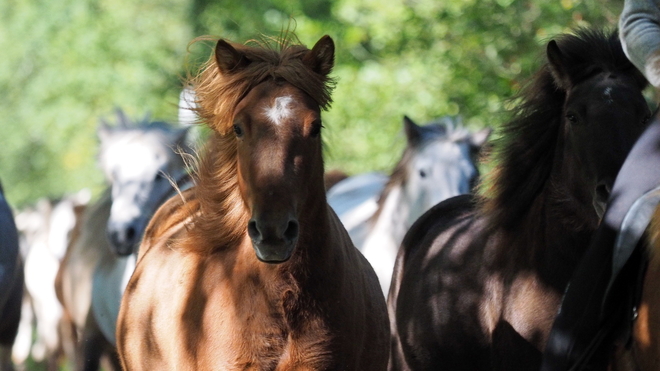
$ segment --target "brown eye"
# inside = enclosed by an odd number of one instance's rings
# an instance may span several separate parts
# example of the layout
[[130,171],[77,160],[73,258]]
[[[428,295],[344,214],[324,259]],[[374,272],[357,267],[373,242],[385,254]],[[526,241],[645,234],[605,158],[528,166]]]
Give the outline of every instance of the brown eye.
[[318,137],[321,131],[321,129],[323,126],[321,122],[322,121],[315,121],[312,125],[310,132],[310,136],[316,138],[314,137]]
[[576,115],[574,114],[568,114],[565,116],[567,120],[573,124],[579,123]]
[[233,129],[236,136],[237,137],[239,138],[243,136],[243,131],[241,127],[237,125],[233,125]]

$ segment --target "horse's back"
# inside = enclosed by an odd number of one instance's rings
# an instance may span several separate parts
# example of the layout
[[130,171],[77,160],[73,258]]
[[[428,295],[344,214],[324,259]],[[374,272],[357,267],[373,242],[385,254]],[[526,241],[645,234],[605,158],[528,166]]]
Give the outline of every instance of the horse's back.
[[477,215],[474,196],[463,195],[446,200],[435,206],[417,220],[405,237],[398,255],[388,300],[392,336],[390,370],[421,370],[430,369],[471,370],[488,369],[490,363],[488,339],[483,324],[473,319],[482,317],[484,290],[482,264],[484,264],[487,247],[486,241],[480,237],[484,228],[484,220]]
[[384,188],[388,180],[388,176],[381,173],[372,172],[349,177],[335,184],[327,193],[328,202],[340,218],[348,230],[354,225],[368,219],[376,210],[370,208],[371,212],[360,218],[356,212],[365,202],[372,202],[374,208],[377,208],[378,197]]

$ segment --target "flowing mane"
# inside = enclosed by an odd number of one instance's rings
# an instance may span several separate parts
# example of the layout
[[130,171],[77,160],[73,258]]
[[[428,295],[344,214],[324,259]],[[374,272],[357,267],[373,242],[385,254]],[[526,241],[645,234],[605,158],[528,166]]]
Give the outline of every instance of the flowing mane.
[[198,161],[198,168],[195,175],[195,195],[200,205],[200,211],[194,223],[205,243],[206,252],[210,252],[218,247],[236,243],[243,237],[249,217],[239,191],[237,174],[236,140],[232,130],[236,106],[240,101],[252,88],[269,79],[285,81],[302,90],[315,100],[322,109],[328,109],[332,101],[331,94],[335,84],[334,80],[326,76],[315,73],[303,64],[303,57],[310,50],[303,45],[293,44],[297,39],[292,34],[281,40],[274,46],[266,42],[261,42],[254,46],[231,43],[229,44],[246,56],[250,63],[238,72],[229,74],[222,74],[218,67],[215,54],[203,65],[200,73],[189,80],[188,85],[193,87],[196,94],[196,112],[204,123],[214,131],[205,149],[205,153]]
[[[517,224],[527,213],[535,198],[543,192],[553,165],[561,121],[562,110],[569,82],[556,81],[550,65],[546,62],[516,98],[521,102],[513,111],[511,120],[502,126],[500,139],[494,141],[493,159],[495,166],[479,187],[482,198],[481,208],[484,215],[489,215],[492,227],[501,227],[508,229]],[[643,87],[646,83],[644,78],[628,60],[623,51],[616,30],[609,33],[599,30],[580,29],[573,35],[564,35],[556,39],[557,45],[568,61],[569,70],[564,72],[572,78],[571,83],[574,85],[604,71],[616,72],[633,77]]]

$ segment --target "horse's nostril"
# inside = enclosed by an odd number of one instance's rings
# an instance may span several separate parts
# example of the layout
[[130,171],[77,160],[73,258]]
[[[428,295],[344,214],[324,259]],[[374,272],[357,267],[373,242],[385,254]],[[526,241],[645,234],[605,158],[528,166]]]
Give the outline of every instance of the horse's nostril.
[[291,220],[288,224],[287,228],[284,233],[284,236],[286,240],[291,241],[295,240],[298,236],[299,227],[299,223],[295,220]]
[[248,224],[247,231],[248,229],[248,235],[249,235],[251,239],[256,240],[254,239],[259,239],[260,235],[260,233],[257,227],[257,224],[255,220],[251,220]]
[[126,241],[132,242],[136,236],[136,231],[134,227],[128,227],[126,231]]

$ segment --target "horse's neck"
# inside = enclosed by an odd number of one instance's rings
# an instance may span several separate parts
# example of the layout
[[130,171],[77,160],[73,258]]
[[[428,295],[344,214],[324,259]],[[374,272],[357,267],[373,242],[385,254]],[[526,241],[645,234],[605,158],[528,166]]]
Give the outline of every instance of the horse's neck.
[[410,211],[410,205],[404,201],[401,187],[396,187],[391,189],[386,198],[382,203],[381,210],[376,214],[376,219],[372,221],[372,227],[367,236],[360,250],[365,257],[369,262],[376,273],[380,282],[381,288],[386,295],[389,290],[390,281],[398,249],[409,226],[408,218]]
[[[521,251],[529,254],[530,263],[544,279],[544,281],[562,291],[570,278],[575,267],[579,261],[588,245],[591,236],[595,228],[586,226],[582,223],[575,224],[579,217],[576,213],[575,204],[571,202],[570,196],[561,191],[559,186],[550,184],[542,194],[537,197],[524,220],[515,230],[509,231],[510,239],[502,243],[523,247]],[[504,249],[506,255],[512,253],[513,249]],[[512,259],[508,256],[503,259]]]
[[299,252],[300,264],[311,266],[318,266],[325,267],[327,259],[332,259],[334,255],[342,249],[346,239],[341,234],[348,235],[338,218],[332,211],[327,203],[323,201],[307,208],[299,221],[301,226],[300,235],[296,248]]
[[405,202],[403,191],[401,186],[396,186],[391,189],[382,203],[381,209],[375,214],[376,218],[372,221],[372,227],[365,245],[366,245],[373,236],[387,236],[397,249],[410,226],[409,216],[412,211],[410,203]]

